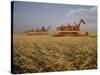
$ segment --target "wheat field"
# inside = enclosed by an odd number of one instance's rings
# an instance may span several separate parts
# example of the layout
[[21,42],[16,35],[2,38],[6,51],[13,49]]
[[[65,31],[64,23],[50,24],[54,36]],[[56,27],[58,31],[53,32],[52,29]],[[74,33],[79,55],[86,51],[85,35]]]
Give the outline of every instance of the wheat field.
[[14,34],[13,37],[13,70],[14,73],[20,73],[42,72],[60,71],[75,70],[81,70],[92,69],[96,69],[97,67],[97,37],[95,36],[69,36],[59,37],[55,37],[48,35],[38,35],[32,36],[34,35],[28,35]]

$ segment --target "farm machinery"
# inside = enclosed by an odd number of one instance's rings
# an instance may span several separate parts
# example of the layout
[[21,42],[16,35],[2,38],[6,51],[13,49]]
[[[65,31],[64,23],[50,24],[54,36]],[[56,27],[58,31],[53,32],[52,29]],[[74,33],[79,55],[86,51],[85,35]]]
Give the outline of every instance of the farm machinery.
[[[56,27],[56,31],[54,32],[53,32],[52,36],[68,36],[66,35],[70,36],[72,35],[76,36],[80,36],[80,35],[84,36],[88,35],[88,32],[81,31],[80,28],[81,23],[82,24],[86,24],[84,20],[82,19],[80,19],[79,23],[77,23],[65,25],[61,24],[63,25]],[[51,26],[48,26],[48,28],[46,28],[43,26],[44,27],[28,30],[30,31],[25,31],[25,34],[32,35],[46,35],[50,33],[48,32]]]
[[88,32],[86,32],[80,31],[80,27],[81,23],[86,24],[84,20],[82,19],[80,19],[80,21],[77,25],[76,23],[72,25],[71,24],[65,25],[62,24],[62,25],[56,28],[56,32],[52,35],[55,36],[60,36],[73,35],[77,36],[80,35],[88,35]]
[[46,35],[50,33],[48,32],[51,26],[48,26],[47,30],[43,25],[43,27],[34,29],[29,30],[24,32],[25,34],[32,35]]

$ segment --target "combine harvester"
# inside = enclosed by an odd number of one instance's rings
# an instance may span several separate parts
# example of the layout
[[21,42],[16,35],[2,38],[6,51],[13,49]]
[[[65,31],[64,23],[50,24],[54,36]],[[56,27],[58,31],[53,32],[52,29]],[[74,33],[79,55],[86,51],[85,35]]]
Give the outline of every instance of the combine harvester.
[[80,27],[81,23],[85,24],[85,21],[82,19],[81,18],[79,24],[76,24],[76,23],[73,25],[68,24],[66,27],[66,25],[62,25],[56,28],[56,32],[52,35],[55,36],[68,36],[66,35],[72,36],[70,35],[79,36],[84,36],[88,35],[88,32],[80,31]]
[[24,34],[31,35],[48,35],[49,34],[48,30],[49,30],[51,26],[48,26],[47,30],[44,26],[40,28],[36,28],[34,31],[34,29],[27,31],[23,32]]

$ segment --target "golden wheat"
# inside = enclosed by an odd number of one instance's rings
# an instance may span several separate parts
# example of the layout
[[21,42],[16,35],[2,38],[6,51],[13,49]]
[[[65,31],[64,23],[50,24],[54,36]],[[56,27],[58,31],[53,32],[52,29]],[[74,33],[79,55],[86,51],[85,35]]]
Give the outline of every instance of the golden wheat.
[[92,69],[96,69],[97,67],[97,40],[95,35],[95,37],[85,36],[70,36],[58,37],[54,37],[47,35],[34,35],[36,36],[28,35],[20,35],[16,34],[14,35],[13,36],[13,56],[14,60],[13,61],[14,73],[18,73],[35,72],[43,72],[56,71],[73,70],[79,70]]

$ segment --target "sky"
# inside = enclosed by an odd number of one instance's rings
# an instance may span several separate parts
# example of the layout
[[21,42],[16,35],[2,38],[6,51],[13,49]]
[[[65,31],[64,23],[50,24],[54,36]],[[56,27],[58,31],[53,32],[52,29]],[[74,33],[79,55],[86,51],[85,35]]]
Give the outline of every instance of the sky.
[[26,31],[32,29],[36,29],[37,27],[40,28],[43,26],[46,28],[50,25],[51,27],[50,31],[52,31],[56,30],[56,27],[61,26],[61,24],[67,25],[68,24],[74,24],[76,22],[78,24],[81,18],[85,20],[86,24],[81,24],[80,29],[83,31],[93,32],[97,32],[97,8],[96,6],[80,5],[76,5],[62,4],[46,3],[29,2],[18,1],[14,1],[13,18],[13,28],[14,32],[21,32]]

